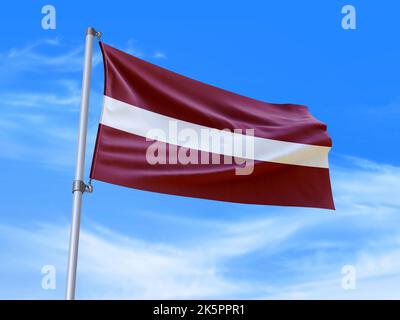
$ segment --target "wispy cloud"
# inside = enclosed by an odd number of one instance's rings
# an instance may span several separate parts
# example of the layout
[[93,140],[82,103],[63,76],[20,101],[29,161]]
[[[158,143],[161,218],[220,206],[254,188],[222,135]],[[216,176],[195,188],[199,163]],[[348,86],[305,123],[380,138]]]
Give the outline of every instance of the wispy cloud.
[[[53,169],[64,170],[74,165],[75,146],[80,103],[80,88],[78,83],[67,79],[54,81],[52,85],[54,92],[32,92],[20,93],[16,92],[0,93],[2,103],[0,123],[0,145],[2,149],[0,157],[32,163],[39,163]],[[91,98],[93,106],[99,106],[91,114],[88,130],[88,150],[92,150],[94,143],[101,103],[101,95],[96,92],[92,92]]]
[[[400,198],[396,195],[400,194],[399,178],[400,176],[400,168],[391,165],[374,163],[374,162],[354,157],[346,157],[349,165],[348,169],[344,168],[341,170],[333,170],[336,177],[334,185],[335,197],[339,205],[346,207],[350,207],[349,214],[361,214],[367,212],[369,208],[375,208],[377,214],[392,213],[397,211],[400,206]],[[348,177],[349,174],[353,177]]]
[[[80,45],[73,47],[65,45],[58,37],[53,39],[42,39],[23,47],[10,49],[4,53],[0,53],[1,65],[2,69],[7,72],[21,72],[25,71],[46,73],[51,72],[77,72],[82,70],[84,49],[83,45]],[[101,61],[100,53],[96,51],[93,57],[93,66],[97,66]]]
[[[11,90],[6,88],[0,89],[0,99],[2,103],[0,125],[2,131],[0,135],[1,157],[48,164],[52,169],[58,166],[61,170],[72,165],[75,148],[76,127],[80,103],[81,90],[80,85],[83,57],[83,46],[73,46],[66,44],[60,38],[42,39],[19,48],[11,48],[6,52],[0,53],[0,66],[3,72],[0,76],[7,80],[13,77],[20,79],[31,77],[30,73],[35,71],[35,79],[42,85],[38,88],[35,82],[31,83],[32,88],[21,90],[14,86]],[[92,90],[91,97],[91,105],[98,106],[95,113],[91,112],[89,127],[88,149],[92,148],[101,104],[101,95],[100,90]],[[165,54],[160,51],[156,51],[152,54],[146,54],[137,48],[136,42],[132,39],[127,41],[126,51],[141,57],[165,58]],[[93,65],[95,66],[101,63],[101,55],[99,50],[94,50]],[[26,139],[27,134],[31,136],[31,141]],[[76,72],[72,76],[70,72]]]
[[[23,72],[48,73],[73,73],[82,71],[83,63],[84,48],[83,44],[73,46],[69,44],[64,43],[59,37],[51,39],[41,39],[22,47],[17,47],[11,48],[5,52],[0,53],[0,66],[2,70],[2,77]],[[165,53],[159,50],[152,51],[145,51],[138,46],[138,41],[132,39],[128,39],[125,45],[120,48],[128,53],[141,58],[160,59],[166,59],[167,57]],[[102,63],[102,59],[100,50],[93,50],[92,66],[95,67]]]
[[[336,190],[338,209],[333,215],[320,210],[299,209],[295,211],[272,207],[262,216],[247,215],[233,220],[221,215],[218,219],[171,216],[174,224],[190,225],[193,230],[192,237],[158,242],[150,238],[139,239],[129,234],[117,232],[94,224],[84,227],[82,231],[79,267],[78,297],[83,298],[162,298],[275,298],[296,299],[399,298],[400,272],[400,232],[398,228],[400,207],[397,199],[387,197],[377,198],[385,189],[400,189],[400,168],[370,162],[360,159],[352,159],[347,167],[335,170],[333,179]],[[41,263],[56,264],[61,278],[65,277],[68,232],[67,225],[60,224],[24,229],[0,225],[1,241],[10,244],[7,250],[19,250],[30,253],[34,259],[19,261],[4,259],[3,269],[15,272],[35,272]],[[346,264],[355,265],[357,272],[357,290],[346,291],[341,286],[341,267]],[[371,187],[359,189],[356,197],[345,198],[350,186],[369,184],[372,180]],[[387,175],[391,176],[392,185],[387,186]],[[372,188],[378,196],[371,198]],[[62,298],[62,285],[57,297]]]
[[[258,221],[239,233],[231,231],[241,229],[241,224],[229,224],[220,228],[221,235],[195,248],[191,247],[183,248],[163,243],[156,243],[148,242],[113,232],[103,227],[94,227],[90,230],[84,229],[81,233],[81,240],[79,269],[80,273],[79,294],[80,298],[145,298],[158,298],[162,299],[179,298],[192,298],[223,297],[240,294],[249,289],[239,281],[233,281],[226,279],[220,271],[221,266],[226,256],[238,256],[250,252],[264,245],[266,240],[270,244],[277,244],[289,237],[288,233],[275,234],[272,240],[262,235],[271,230],[272,225],[261,229],[260,225],[269,225],[264,221]],[[32,272],[39,268],[41,261],[46,261],[58,267],[59,277],[65,277],[65,261],[67,254],[67,239],[68,231],[66,227],[45,225],[29,230],[0,225],[0,238],[7,242],[16,241],[19,249],[30,251],[35,258],[29,261],[24,260],[12,261],[18,265],[13,267],[9,262],[4,263],[2,269]],[[3,253],[4,261],[10,261],[7,257],[7,253]],[[1,296],[6,296],[6,292],[0,292]],[[230,248],[227,252],[226,248],[228,242]],[[45,247],[45,251],[40,250]]]
[[59,84],[58,88],[54,88],[54,92],[41,92],[37,91],[33,92],[12,92],[0,93],[0,98],[3,107],[9,106],[14,107],[14,112],[24,112],[28,111],[23,109],[29,107],[52,108],[69,106],[76,111],[79,106],[81,92],[77,82],[70,80],[63,80],[55,82]]
[[152,52],[144,51],[144,50],[140,48],[139,43],[137,40],[133,39],[128,39],[127,44],[121,49],[124,51],[139,58],[143,58],[144,59],[148,58],[153,59],[166,59],[167,55],[163,52],[159,50],[157,50]]
[[355,252],[352,264],[355,268],[356,272],[356,288],[352,290],[344,290],[341,285],[342,279],[340,273],[342,265],[332,263],[333,267],[329,269],[324,268],[313,259],[314,265],[307,270],[312,276],[297,282],[289,283],[285,283],[278,287],[270,287],[265,295],[258,297],[264,299],[400,299],[400,294],[398,287],[400,284],[400,249],[390,249],[395,243],[398,248],[399,243],[394,240],[389,248],[386,245],[382,245],[374,250],[370,246]]
[[[333,164],[331,171],[337,211],[329,214],[324,211],[304,209],[291,210],[283,208],[269,207],[263,218],[249,214],[233,221],[225,216],[218,219],[184,217],[180,215],[165,217],[175,224],[189,224],[194,232],[189,237],[158,242],[150,238],[139,239],[131,234],[113,231],[97,226],[84,226],[81,239],[78,294],[80,298],[326,298],[397,298],[400,281],[400,233],[397,226],[400,222],[400,167],[345,156],[343,165]],[[0,54],[3,76],[20,73],[24,77],[31,72],[53,72],[59,80],[46,82],[46,89],[15,91],[0,91],[2,103],[0,122],[0,156],[44,165],[58,169],[71,168],[74,162],[76,130],[80,96],[80,75],[84,48],[64,46],[59,38],[44,40]],[[10,298],[55,297],[48,293],[43,293],[39,286],[41,265],[53,264],[57,266],[59,283],[56,297],[62,298],[68,239],[68,223],[51,225],[14,227],[0,224],[1,297]],[[356,291],[346,291],[341,288],[341,266],[351,264],[357,267],[358,282]],[[143,51],[133,40],[127,44],[126,51],[144,58],[166,58],[161,51]],[[97,113],[91,113],[89,124],[88,150],[92,150],[98,119]],[[16,283],[8,280],[30,275],[24,284],[30,286],[30,293],[23,288],[15,289]],[[95,91],[91,97],[92,105],[101,106],[101,93]],[[73,78],[66,73],[80,71]],[[94,65],[100,63],[100,56],[96,56]],[[51,55],[44,47],[54,49]],[[158,216],[166,216],[163,211]]]
[[152,56],[153,58],[158,59],[166,59],[167,57],[165,53],[158,51],[156,51]]

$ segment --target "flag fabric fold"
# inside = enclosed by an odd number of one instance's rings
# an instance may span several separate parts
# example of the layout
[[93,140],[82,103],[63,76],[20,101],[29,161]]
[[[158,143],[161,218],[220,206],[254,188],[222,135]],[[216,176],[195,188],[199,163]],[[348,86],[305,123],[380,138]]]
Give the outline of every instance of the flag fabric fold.
[[241,203],[312,207],[334,209],[329,173],[328,154],[331,147],[331,140],[324,124],[313,117],[305,106],[292,104],[275,104],[262,102],[220,89],[180,75],[144,61],[100,42],[105,70],[103,110],[98,130],[90,175],[92,179],[137,189],[176,195]]

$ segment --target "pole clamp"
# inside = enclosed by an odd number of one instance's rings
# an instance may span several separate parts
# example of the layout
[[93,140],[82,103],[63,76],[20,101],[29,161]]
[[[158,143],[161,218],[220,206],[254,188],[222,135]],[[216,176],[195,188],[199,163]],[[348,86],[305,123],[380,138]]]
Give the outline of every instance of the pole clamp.
[[102,34],[100,31],[96,31],[93,27],[89,27],[87,30],[86,34],[89,34],[95,37],[99,40],[101,40],[101,36]]
[[85,192],[90,193],[94,192],[93,191],[93,187],[91,183],[91,178],[88,183],[89,184],[85,184],[82,180],[74,180],[72,186],[72,193],[76,192],[74,191],[79,191],[83,193]]

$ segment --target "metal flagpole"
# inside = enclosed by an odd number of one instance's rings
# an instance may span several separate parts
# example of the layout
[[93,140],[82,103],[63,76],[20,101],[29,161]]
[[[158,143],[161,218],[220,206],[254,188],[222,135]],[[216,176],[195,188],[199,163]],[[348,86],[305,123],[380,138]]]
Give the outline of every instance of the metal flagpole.
[[70,234],[69,253],[67,272],[66,300],[74,300],[75,298],[76,275],[79,239],[80,223],[82,196],[84,192],[92,192],[92,187],[90,183],[86,185],[83,180],[84,176],[85,152],[86,144],[87,126],[91,75],[92,59],[93,41],[94,37],[100,38],[101,34],[91,27],[88,27],[86,34],[84,61],[82,87],[81,104],[79,126],[76,165],[75,179],[73,183],[72,191],[73,195],[72,218]]

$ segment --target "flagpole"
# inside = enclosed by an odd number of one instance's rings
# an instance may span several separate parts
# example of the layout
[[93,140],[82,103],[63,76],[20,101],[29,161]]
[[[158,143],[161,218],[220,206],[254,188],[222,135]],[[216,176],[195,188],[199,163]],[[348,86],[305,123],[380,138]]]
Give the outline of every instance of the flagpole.
[[85,191],[92,192],[92,188],[90,184],[86,185],[83,180],[84,178],[85,152],[86,145],[87,127],[90,87],[92,61],[93,41],[94,37],[100,37],[100,32],[97,32],[93,27],[88,27],[86,34],[83,73],[82,87],[81,104],[78,137],[76,164],[75,178],[72,189],[73,196],[72,213],[72,219],[70,232],[69,255],[67,271],[66,300],[75,300],[76,275],[78,252],[82,196]]

